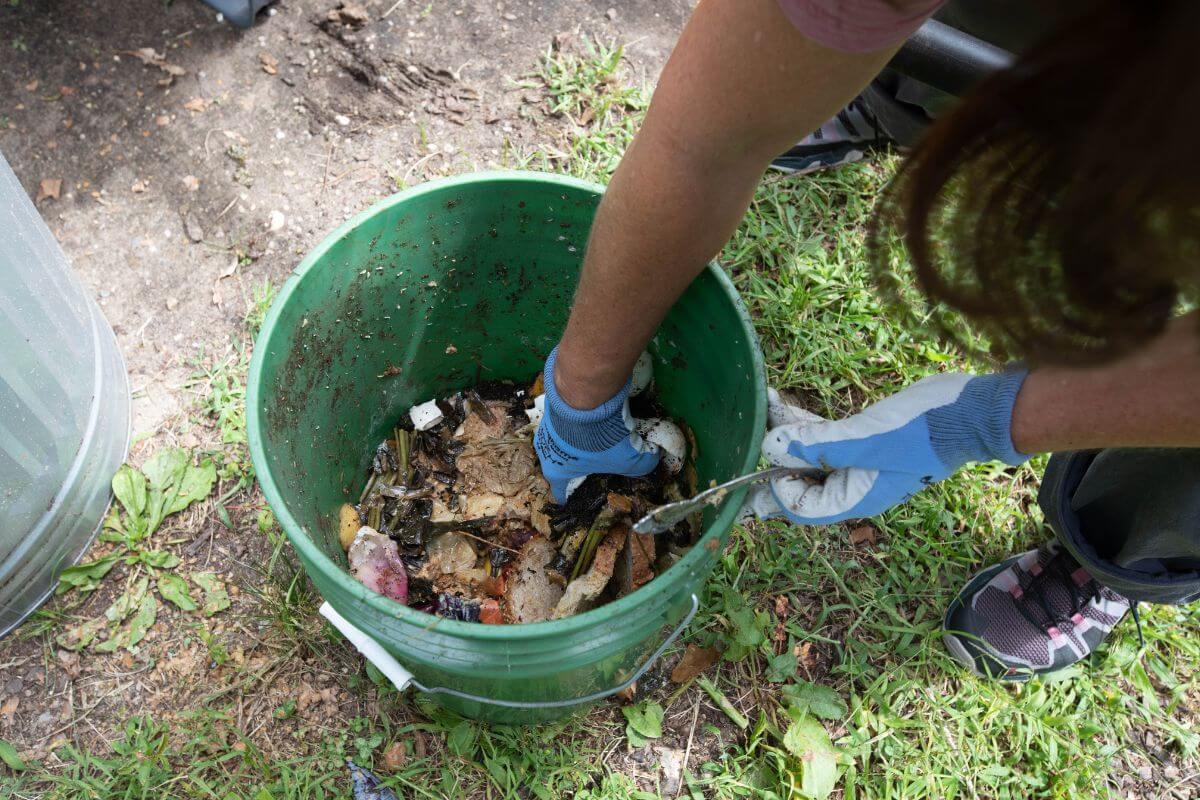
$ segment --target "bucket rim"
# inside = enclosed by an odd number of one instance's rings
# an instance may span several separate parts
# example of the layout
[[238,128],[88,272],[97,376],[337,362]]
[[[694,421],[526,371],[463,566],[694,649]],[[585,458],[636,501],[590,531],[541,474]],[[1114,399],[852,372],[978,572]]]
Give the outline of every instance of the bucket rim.
[[[506,183],[549,184],[603,196],[603,185],[566,175],[530,170],[494,170],[468,173],[428,181],[390,195],[349,218],[321,240],[288,275],[270,307],[255,342],[246,383],[247,439],[256,478],[275,517],[300,557],[351,598],[392,619],[462,639],[517,641],[556,637],[584,631],[639,608],[656,596],[671,592],[672,578],[698,568],[709,542],[720,540],[720,531],[731,529],[746,491],[733,492],[699,539],[677,563],[632,593],[594,609],[558,620],[518,624],[486,625],[446,619],[417,610],[372,591],[351,576],[347,570],[327,555],[291,513],[265,459],[261,397],[266,346],[272,337],[281,314],[305,277],[340,240],[371,218],[417,198],[457,188]],[[765,430],[767,407],[765,365],[753,322],[730,278],[714,259],[704,267],[731,304],[749,345],[754,394],[752,430]],[[760,454],[761,439],[753,436],[737,475],[756,470]]]

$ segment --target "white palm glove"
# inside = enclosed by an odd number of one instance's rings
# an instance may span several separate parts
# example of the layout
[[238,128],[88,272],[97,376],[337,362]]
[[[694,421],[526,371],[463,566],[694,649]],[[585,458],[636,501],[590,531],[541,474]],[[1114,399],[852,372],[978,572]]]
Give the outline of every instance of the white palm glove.
[[761,451],[774,466],[817,467],[831,472],[823,484],[811,484],[801,479],[784,478],[756,487],[748,494],[744,511],[764,519],[783,516],[799,524],[826,524],[848,519],[874,516],[909,499],[926,486],[945,478],[970,461],[1000,460],[1015,466],[1029,457],[1014,448],[1011,437],[1012,412],[1016,397],[1027,372],[1014,370],[985,376],[950,373],[928,377],[844,420],[829,421],[796,406],[786,404],[775,390],[769,390],[768,429]]

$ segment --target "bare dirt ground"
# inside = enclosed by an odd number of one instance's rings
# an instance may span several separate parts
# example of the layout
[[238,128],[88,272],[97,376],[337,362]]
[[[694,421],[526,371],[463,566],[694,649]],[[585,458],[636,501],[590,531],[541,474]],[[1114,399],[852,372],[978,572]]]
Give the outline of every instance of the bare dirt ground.
[[[247,305],[264,280],[277,286],[307,250],[341,222],[389,193],[437,175],[504,166],[512,154],[561,141],[567,123],[550,115],[536,90],[519,84],[549,47],[586,35],[627,42],[626,58],[635,80],[653,81],[689,11],[687,0],[629,0],[610,10],[610,0],[487,2],[483,0],[366,0],[367,19],[330,15],[336,0],[285,0],[247,32],[233,28],[196,0],[141,0],[116,4],[67,1],[6,4],[0,11],[0,148],[32,198],[46,179],[62,179],[60,196],[40,198],[38,206],[85,286],[94,294],[117,334],[135,391],[133,464],[165,444],[219,448],[212,425],[197,424],[193,410],[199,391],[188,378],[243,337]],[[0,735],[28,757],[49,760],[64,741],[88,751],[112,742],[127,719],[142,712],[183,726],[199,704],[226,703],[240,733],[285,751],[294,737],[339,729],[339,719],[369,712],[367,694],[348,690],[347,676],[359,668],[337,648],[305,653],[285,652],[262,633],[253,593],[266,544],[253,526],[261,498],[256,492],[231,503],[232,530],[218,524],[208,504],[172,518],[163,531],[189,568],[214,570],[229,587],[233,607],[209,622],[205,636],[220,638],[229,660],[213,660],[212,650],[176,610],[163,608],[139,655],[74,654],[55,645],[57,630],[0,642]],[[51,605],[65,625],[103,613],[120,582],[120,569],[80,606]],[[287,698],[299,699],[286,722],[271,714]]]

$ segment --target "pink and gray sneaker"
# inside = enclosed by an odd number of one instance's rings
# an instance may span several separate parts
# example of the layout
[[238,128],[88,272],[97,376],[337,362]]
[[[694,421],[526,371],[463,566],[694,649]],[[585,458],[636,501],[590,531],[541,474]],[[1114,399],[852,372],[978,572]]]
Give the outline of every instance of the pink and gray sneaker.
[[1101,585],[1067,552],[1053,541],[1036,550],[1013,557],[985,569],[972,578],[951,603],[944,620],[943,638],[950,653],[978,675],[1011,681],[1022,681],[1061,670],[1089,656],[1130,609],[1130,601]]

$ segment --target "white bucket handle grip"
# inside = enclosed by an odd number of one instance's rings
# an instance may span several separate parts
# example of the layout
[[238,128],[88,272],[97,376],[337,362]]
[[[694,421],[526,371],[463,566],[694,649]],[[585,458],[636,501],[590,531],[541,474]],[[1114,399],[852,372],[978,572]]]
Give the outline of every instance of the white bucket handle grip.
[[572,699],[552,701],[519,701],[495,699],[471,694],[445,687],[427,687],[422,684],[376,641],[344,618],[326,600],[318,611],[337,628],[365,658],[383,673],[400,692],[411,685],[421,692],[429,694],[445,694],[471,701],[510,708],[537,709],[559,708],[593,702],[621,692],[641,678],[692,621],[698,611],[700,603],[698,596],[692,592],[690,609],[681,621],[647,659],[622,683],[609,689]]

